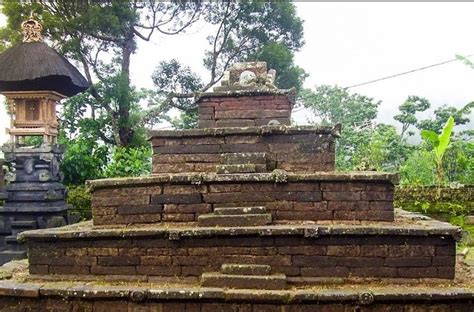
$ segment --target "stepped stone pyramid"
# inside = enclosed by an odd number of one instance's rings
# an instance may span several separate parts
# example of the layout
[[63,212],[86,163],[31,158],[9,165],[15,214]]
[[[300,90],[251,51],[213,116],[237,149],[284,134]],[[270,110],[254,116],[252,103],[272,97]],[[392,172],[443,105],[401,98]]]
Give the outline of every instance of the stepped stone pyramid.
[[199,129],[151,131],[150,140],[153,147],[153,174],[146,177],[111,179],[90,181],[93,220],[60,228],[29,231],[20,234],[28,249],[28,272],[19,280],[0,282],[0,302],[3,306],[71,311],[251,311],[410,311],[438,310],[471,311],[474,295],[471,284],[456,277],[456,243],[461,231],[456,227],[393,207],[394,186],[398,180],[397,174],[376,172],[335,172],[335,141],[340,135],[340,124],[333,127],[291,126],[290,116],[295,100],[294,90],[279,90],[274,85],[275,71],[267,71],[265,62],[235,64],[219,87],[196,98],[199,110]]

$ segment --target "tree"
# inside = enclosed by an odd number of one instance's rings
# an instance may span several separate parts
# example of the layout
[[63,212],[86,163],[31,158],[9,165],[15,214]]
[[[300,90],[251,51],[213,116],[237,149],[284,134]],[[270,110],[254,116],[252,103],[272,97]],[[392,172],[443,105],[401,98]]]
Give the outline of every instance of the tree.
[[[42,1],[27,3],[12,1],[4,2],[3,13],[8,17],[8,29],[19,29],[19,25],[31,12],[35,12],[43,22],[46,35],[63,54],[81,64],[86,77],[91,84],[88,105],[93,120],[98,112],[105,112],[110,123],[111,133],[105,133],[97,126],[96,133],[104,142],[124,146],[131,145],[135,132],[129,112],[134,103],[131,96],[132,90],[130,83],[130,62],[132,54],[136,52],[136,40],[149,40],[154,32],[169,35],[181,33],[200,18],[201,6],[199,2],[162,2],[148,1],[144,2],[130,1],[59,1]],[[17,41],[18,37],[12,37],[13,41]]]
[[443,128],[445,124],[446,120],[448,120],[451,115],[454,118],[456,125],[461,125],[466,124],[470,122],[469,114],[474,106],[474,102],[471,102],[460,109],[450,106],[444,105],[438,108],[434,112],[434,119],[427,119],[419,121],[416,127],[421,130],[430,130],[434,132],[440,132]]
[[299,100],[300,104],[309,109],[318,119],[318,123],[325,125],[333,125],[337,123],[342,123],[342,129],[341,138],[337,140],[336,149],[336,167],[341,170],[352,170],[361,164],[361,158],[357,156],[359,152],[369,146],[372,134],[374,130],[374,120],[377,115],[377,111],[380,101],[375,101],[371,98],[355,93],[351,93],[346,90],[336,86],[330,86],[325,85],[317,87],[315,91],[306,89],[302,92]]
[[321,85],[314,91],[305,88],[300,97],[300,101],[303,106],[311,110],[323,125],[342,123],[343,127],[349,127],[361,129],[370,126],[373,121],[377,116],[378,107],[381,102],[375,101],[369,97],[355,93],[351,93],[345,89],[335,86]]
[[[215,25],[216,33],[209,37],[211,49],[206,53],[204,62],[210,73],[210,78],[198,92],[206,91],[220,79],[227,68],[232,62],[249,59],[259,56],[259,52],[264,49],[265,55],[275,55],[264,48],[266,44],[277,43],[293,53],[302,46],[302,22],[296,15],[294,5],[288,1],[264,2],[260,1],[226,2],[176,1],[177,2],[147,1],[40,1],[29,3],[6,1],[3,6],[3,13],[7,16],[8,26],[0,31],[4,45],[19,41],[18,29],[21,22],[33,11],[43,22],[46,35],[55,47],[69,58],[78,62],[92,86],[82,104],[77,101],[64,103],[82,111],[90,112],[90,117],[81,116],[82,119],[89,118],[90,127],[101,140],[109,144],[123,146],[133,146],[142,127],[150,124],[164,117],[171,107],[192,110],[184,101],[175,99],[191,98],[194,94],[187,91],[185,95],[169,87],[159,90],[160,96],[135,90],[130,82],[130,60],[135,52],[138,40],[150,40],[155,34],[174,35],[184,32],[198,20]],[[293,68],[288,70],[288,77],[295,76],[303,77],[301,70],[293,66],[291,56],[285,63]],[[138,106],[139,102],[147,98],[152,104],[146,112]],[[163,90],[172,90],[163,101]]]
[[353,156],[353,162],[356,167],[360,167],[362,169],[368,169],[380,171],[398,171],[400,167],[406,160],[411,153],[412,147],[406,143],[406,141],[402,136],[397,133],[396,129],[393,125],[379,124],[370,133],[370,137],[367,144],[360,146]]
[[[428,100],[424,98],[416,96],[409,96],[403,104],[399,106],[400,114],[394,116],[394,119],[398,121],[402,124],[401,136],[404,137],[405,132],[409,129],[410,126],[416,126],[418,121],[416,115],[417,112],[423,112],[430,108],[430,104]],[[408,135],[413,135],[413,132],[408,132]]]
[[[216,33],[208,38],[211,48],[205,52],[203,61],[205,66],[209,71],[209,79],[204,82],[200,81],[201,87],[194,90],[185,85],[166,86],[155,79],[155,85],[160,93],[156,105],[149,113],[151,119],[162,114],[163,108],[171,107],[178,108],[186,113],[181,117],[185,124],[178,127],[189,127],[196,122],[196,107],[194,101],[183,101],[183,99],[191,99],[196,94],[208,91],[212,86],[218,82],[231,64],[240,61],[266,61],[269,67],[277,70],[277,77],[276,84],[281,88],[296,87],[298,91],[307,75],[304,70],[294,64],[294,52],[301,48],[303,44],[303,21],[297,17],[294,5],[289,1],[274,1],[270,2],[258,1],[249,1],[237,2],[230,1],[211,5],[204,17],[205,21],[216,26]],[[159,74],[162,83],[170,80],[189,81],[185,78],[175,79],[176,75],[195,75],[186,71],[166,71]],[[156,72],[162,70],[165,64],[161,64]],[[179,65],[180,69],[186,66]]]

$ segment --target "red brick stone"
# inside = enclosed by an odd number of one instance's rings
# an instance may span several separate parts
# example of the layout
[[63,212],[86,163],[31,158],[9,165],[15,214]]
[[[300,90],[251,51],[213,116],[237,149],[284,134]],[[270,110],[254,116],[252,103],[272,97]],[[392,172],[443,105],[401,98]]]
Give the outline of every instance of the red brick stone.
[[124,266],[137,265],[141,262],[139,258],[135,256],[130,256],[120,255],[118,256],[114,256],[98,257],[97,262],[99,266]]
[[172,258],[169,256],[144,256],[140,257],[140,264],[142,265],[151,266],[149,265],[156,266],[162,266],[171,265],[172,263]]
[[389,258],[385,259],[385,265],[389,267],[427,267],[431,266],[431,258],[429,257],[398,257],[396,258]]
[[355,245],[337,245],[333,246],[327,246],[327,255],[330,256],[340,256],[351,257],[355,257],[360,255],[360,246]]
[[328,204],[328,209],[331,210],[349,210],[353,211],[368,210],[370,209],[370,203],[367,201],[329,201]]
[[135,266],[93,266],[89,269],[92,274],[103,275],[134,275],[137,273],[135,269]]
[[180,222],[185,222],[196,221],[196,216],[192,213],[165,213],[164,215],[163,213],[162,219],[163,221]]
[[146,205],[150,203],[150,196],[145,195],[139,196],[134,196],[132,197],[123,195],[125,196],[115,197],[104,197],[92,196],[92,206],[95,207],[97,206],[106,207],[122,205]]
[[322,191],[335,192],[353,192],[362,191],[366,190],[366,183],[362,182],[321,182],[321,189]]
[[211,205],[207,204],[181,204],[177,205],[173,204],[165,204],[164,207],[164,212],[167,213],[186,213],[184,214],[193,213],[207,213],[212,211],[212,209]]
[[[346,267],[303,267],[299,270],[301,271],[301,276],[322,277],[345,277],[349,276],[349,269]],[[317,263],[314,264],[317,265]]]
[[137,274],[146,275],[170,276],[174,276],[182,274],[181,273],[181,267],[179,266],[149,266],[141,265],[136,268]]
[[210,185],[209,186],[209,191],[213,193],[223,193],[236,192],[240,192],[241,190],[241,184],[212,184]]
[[370,245],[368,246],[361,246],[360,249],[360,255],[364,257],[387,257],[389,254],[389,247],[386,245]]

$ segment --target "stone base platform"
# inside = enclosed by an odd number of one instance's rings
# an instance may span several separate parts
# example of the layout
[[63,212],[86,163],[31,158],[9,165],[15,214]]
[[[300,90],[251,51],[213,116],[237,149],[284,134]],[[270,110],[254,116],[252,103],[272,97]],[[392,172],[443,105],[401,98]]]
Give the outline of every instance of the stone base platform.
[[316,283],[320,277],[345,278],[355,277],[366,278],[429,278],[450,279],[454,278],[455,244],[461,233],[459,228],[420,215],[397,210],[395,222],[354,222],[332,221],[313,223],[309,222],[249,227],[196,227],[196,223],[182,224],[166,224],[122,226],[93,226],[91,221],[55,229],[47,229],[24,232],[20,237],[27,242],[31,274],[60,278],[70,274],[87,278],[91,276],[115,276],[118,280],[132,277],[144,281],[161,283],[172,278],[184,284],[198,284],[204,273],[218,271],[222,265],[227,263],[266,265],[272,266],[271,274],[285,274],[289,285],[303,284],[308,285]]
[[62,282],[30,279],[26,272],[26,265],[22,268],[17,266],[12,274],[2,274],[12,279],[0,281],[0,310],[5,312],[12,311],[97,311],[137,312],[148,311],[171,312],[228,312],[268,312],[272,311],[297,312],[322,311],[397,311],[446,311],[471,312],[474,304],[474,288],[471,280],[466,277],[462,280],[446,283],[399,284],[377,283],[351,284],[326,284],[322,286],[301,288],[297,287],[283,290],[227,289],[229,288],[185,286],[177,284],[158,284],[138,282],[121,283],[113,282],[90,282],[72,281]]

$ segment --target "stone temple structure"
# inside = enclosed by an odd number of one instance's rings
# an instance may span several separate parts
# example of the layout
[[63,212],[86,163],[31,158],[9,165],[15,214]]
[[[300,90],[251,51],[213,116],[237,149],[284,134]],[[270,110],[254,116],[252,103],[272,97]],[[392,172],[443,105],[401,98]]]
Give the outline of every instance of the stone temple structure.
[[90,181],[93,220],[59,228],[28,231],[19,235],[28,248],[28,267],[4,273],[10,280],[0,281],[0,305],[6,311],[29,310],[52,311],[298,311],[472,311],[474,294],[472,282],[456,263],[456,241],[461,233],[457,227],[393,208],[393,195],[398,174],[375,172],[335,172],[335,141],[340,135],[340,127],[291,126],[290,117],[295,100],[293,90],[279,90],[274,85],[275,71],[267,71],[266,63],[245,63],[234,65],[221,85],[212,92],[200,94],[196,99],[199,110],[199,129],[149,132],[153,149],[153,174],[145,177],[110,179]]
[[[66,194],[58,164],[62,157],[63,149],[57,144],[58,126],[56,114],[56,106],[60,100],[78,93],[88,88],[88,83],[72,64],[42,41],[41,32],[42,26],[36,21],[31,19],[21,24],[24,37],[23,42],[7,50],[0,55],[0,93],[6,96],[8,108],[11,115],[11,124],[7,131],[10,135],[10,142],[1,147],[6,161],[14,170],[14,179],[0,194],[4,194],[5,202],[0,209],[0,264],[14,259],[26,257],[25,247],[17,243],[17,234],[26,230],[67,225],[67,211],[69,207],[65,200]],[[30,137],[39,137],[43,143],[39,146],[27,146]]]

